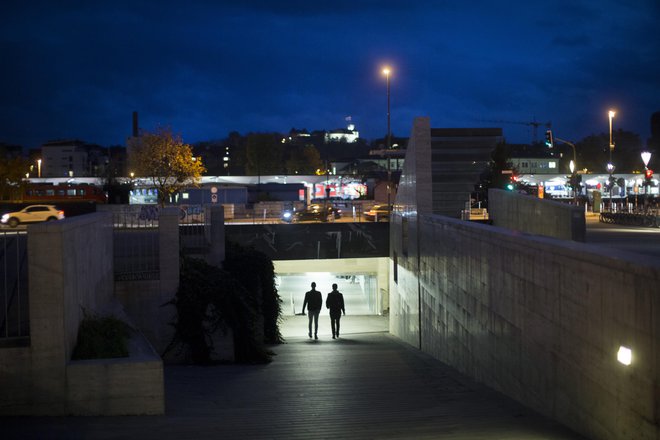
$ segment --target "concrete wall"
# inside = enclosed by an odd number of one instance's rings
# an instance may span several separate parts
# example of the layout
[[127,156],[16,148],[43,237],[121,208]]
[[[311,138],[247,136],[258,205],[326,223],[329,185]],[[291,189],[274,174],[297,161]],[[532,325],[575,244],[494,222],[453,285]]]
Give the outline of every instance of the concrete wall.
[[572,205],[513,192],[495,189],[489,189],[489,198],[488,203],[489,217],[493,225],[536,235],[541,235],[569,240],[585,242],[586,227],[584,207]]
[[[632,254],[616,253],[595,246],[543,237],[525,235],[495,227],[430,215],[408,218],[415,224],[407,225],[402,215],[394,215],[392,225],[392,258],[396,265],[390,276],[390,331],[396,335],[462,372],[593,439],[660,439],[660,261]],[[634,362],[627,367],[617,362],[617,351],[621,345],[632,348]]]
[[226,240],[245,246],[250,246],[263,253],[273,260],[288,260],[387,257],[389,250],[388,240],[389,228],[389,223],[375,223],[311,223],[289,224],[266,224],[246,225],[228,224],[225,229]]
[[[466,374],[593,439],[660,439],[660,260],[544,236],[521,234],[524,224],[516,231],[433,215],[429,200],[432,190],[428,187],[431,157],[427,142],[417,134],[428,126],[427,118],[417,118],[414,123],[390,227],[390,332]],[[632,348],[633,362],[628,368],[617,362],[616,355],[620,345]],[[564,216],[547,211],[537,214],[520,205],[521,216],[528,223],[540,217]],[[563,225],[553,225],[548,228],[556,233]]]
[[179,208],[159,208],[159,235],[158,240],[160,276],[158,280],[117,281],[115,289],[116,294],[130,318],[144,334],[158,353],[162,354],[173,339],[174,329],[170,324],[175,321],[176,311],[175,306],[167,304],[175,297],[179,284]]
[[[109,377],[99,373],[88,375],[87,379],[81,379],[80,368],[69,360],[76,343],[79,325],[84,316],[83,310],[104,314],[115,307],[113,296],[113,252],[111,215],[104,213],[98,213],[28,227],[29,300],[30,320],[30,347],[0,349],[0,414],[56,415],[77,414],[80,409],[97,414],[163,413],[164,407],[162,364],[159,358],[148,357],[141,360],[150,364],[148,369],[154,374],[136,374],[132,383],[130,374],[123,375],[123,390],[131,390],[132,406],[124,407],[120,399],[109,399],[87,392],[86,397],[79,396],[72,400],[72,393],[77,382],[80,389],[102,389],[113,384]],[[127,364],[125,371],[136,371]],[[137,333],[134,339],[140,340]]]

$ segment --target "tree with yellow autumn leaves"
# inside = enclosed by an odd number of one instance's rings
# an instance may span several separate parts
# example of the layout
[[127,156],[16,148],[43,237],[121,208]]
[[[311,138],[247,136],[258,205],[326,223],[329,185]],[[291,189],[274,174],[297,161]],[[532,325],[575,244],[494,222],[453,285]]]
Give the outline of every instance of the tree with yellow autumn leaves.
[[170,128],[162,128],[152,132],[143,132],[140,137],[132,139],[129,147],[130,153],[129,159],[136,176],[149,179],[158,192],[158,202],[161,207],[172,200],[173,196],[184,188],[192,186],[199,186],[199,181],[205,169],[200,158],[194,157],[191,146],[183,142],[181,136],[173,134]]

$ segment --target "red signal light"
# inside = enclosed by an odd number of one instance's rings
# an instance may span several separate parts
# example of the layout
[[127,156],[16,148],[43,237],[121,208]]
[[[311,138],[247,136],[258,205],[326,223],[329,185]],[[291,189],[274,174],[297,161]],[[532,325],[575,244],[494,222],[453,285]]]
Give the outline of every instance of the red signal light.
[[646,179],[651,179],[653,175],[653,170],[649,169],[646,169],[645,171],[645,175]]

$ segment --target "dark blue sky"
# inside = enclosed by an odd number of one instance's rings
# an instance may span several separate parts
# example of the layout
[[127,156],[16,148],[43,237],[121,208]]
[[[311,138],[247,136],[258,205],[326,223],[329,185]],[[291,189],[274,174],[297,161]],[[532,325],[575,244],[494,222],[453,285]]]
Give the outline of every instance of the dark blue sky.
[[502,126],[508,142],[530,142],[533,128],[522,124],[500,124],[483,121],[552,122],[555,135],[572,141],[608,130],[607,109],[617,109],[614,127],[638,132],[644,141],[650,136],[649,118],[660,106],[660,2],[656,0],[464,1],[314,0],[278,1],[267,0],[183,2],[161,1],[4,1],[0,18],[0,140],[32,147],[55,138],[77,138],[104,145],[123,144],[130,134],[132,111],[139,111],[141,128],[152,130],[159,126],[170,126],[188,142],[223,138],[231,131],[287,131],[291,128],[328,129],[343,127],[349,115],[364,138],[373,139],[386,133],[386,88],[381,66],[391,64],[392,133],[408,137],[414,116],[429,116],[433,127]]

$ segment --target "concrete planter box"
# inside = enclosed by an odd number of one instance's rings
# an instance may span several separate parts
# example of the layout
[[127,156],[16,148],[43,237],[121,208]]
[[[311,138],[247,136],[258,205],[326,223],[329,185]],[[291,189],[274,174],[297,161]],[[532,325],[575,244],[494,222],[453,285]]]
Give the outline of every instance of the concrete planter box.
[[66,366],[67,394],[67,414],[92,416],[139,415],[163,415],[165,410],[163,364],[161,359],[141,333],[135,332],[129,343],[129,356],[124,358],[85,360],[70,361]]

